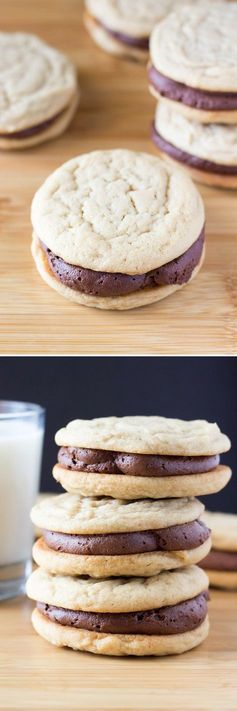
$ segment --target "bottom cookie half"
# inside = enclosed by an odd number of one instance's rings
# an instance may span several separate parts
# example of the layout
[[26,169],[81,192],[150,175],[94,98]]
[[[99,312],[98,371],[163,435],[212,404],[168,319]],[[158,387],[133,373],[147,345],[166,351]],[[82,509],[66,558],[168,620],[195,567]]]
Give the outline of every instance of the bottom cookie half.
[[163,570],[170,570],[198,563],[201,560],[207,555],[210,549],[211,542],[209,537],[201,546],[188,550],[150,552],[137,554],[123,555],[79,555],[61,552],[50,549],[41,537],[35,544],[33,550],[33,556],[37,564],[50,573],[61,575],[88,575],[95,578],[110,577],[119,575],[126,576],[139,576],[148,577],[152,575],[156,575]]
[[74,302],[85,306],[111,310],[126,310],[144,306],[162,300],[190,283],[192,279],[196,276],[202,265],[205,254],[205,246],[203,249],[201,258],[199,263],[194,270],[190,280],[185,284],[180,285],[174,284],[142,289],[127,295],[111,297],[102,297],[90,295],[76,291],[56,279],[49,267],[47,257],[38,240],[35,234],[33,236],[32,249],[32,253],[38,271],[43,280],[52,288],[57,291],[66,298]]
[[54,478],[61,484],[64,489],[70,493],[75,493],[85,496],[109,496],[114,498],[133,499],[151,498],[155,499],[170,498],[176,498],[188,496],[200,496],[218,492],[227,484],[231,476],[231,471],[228,466],[221,465],[217,466],[214,470],[200,474],[159,477],[143,477],[115,474],[117,475],[89,473],[67,470],[58,464],[54,466],[53,473]]
[[166,635],[140,635],[108,634],[98,633],[65,626],[51,621],[35,608],[32,615],[32,621],[34,628],[38,634],[48,641],[57,646],[62,647],[70,647],[75,650],[85,651],[103,655],[118,656],[127,656],[131,655],[140,656],[162,656],[182,653],[191,649],[198,645],[207,637],[209,629],[208,616],[200,626],[193,630],[182,634]]

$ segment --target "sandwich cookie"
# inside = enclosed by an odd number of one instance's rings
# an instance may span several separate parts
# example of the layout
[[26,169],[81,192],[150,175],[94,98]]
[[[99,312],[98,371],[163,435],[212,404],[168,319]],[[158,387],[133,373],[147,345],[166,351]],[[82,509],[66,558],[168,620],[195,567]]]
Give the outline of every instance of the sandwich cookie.
[[145,578],[114,578],[99,580],[84,577],[54,576],[39,568],[30,577],[27,583],[27,595],[38,603],[32,615],[33,626],[40,635],[55,645],[72,647],[73,649],[108,655],[153,655],[158,656],[181,653],[196,646],[205,639],[208,633],[207,601],[208,597],[208,579],[204,571],[194,565],[179,571],[162,572],[157,576]]
[[233,514],[206,511],[202,516],[202,520],[211,528],[212,544],[212,550],[202,562],[201,565],[206,571],[209,577],[210,584],[214,587],[230,589],[237,589],[237,516]]
[[182,567],[198,562],[208,554],[211,546],[210,531],[199,519],[205,508],[197,499],[167,499],[158,501],[144,500],[130,502],[108,498],[86,498],[75,495],[64,494],[43,501],[34,507],[31,515],[33,523],[43,529],[42,536],[34,545],[33,556],[37,564],[50,573],[64,575],[89,575],[95,578],[117,576],[148,576],[155,575],[161,571]]
[[190,9],[188,6],[179,8],[155,27],[151,35],[150,44],[150,52],[149,79],[151,92],[155,97],[160,98],[176,110],[192,120],[196,120],[204,123],[237,123],[237,48],[236,37],[237,15],[237,3],[220,2],[214,3],[198,3]]
[[157,106],[154,123],[152,129],[152,138],[162,156],[177,164],[181,164],[186,168],[193,179],[209,185],[214,185],[226,188],[237,188],[237,125],[211,124],[203,124],[193,121],[179,113],[168,104],[161,102]]
[[63,54],[45,43],[35,35],[24,33],[8,33],[0,32],[0,148],[7,150],[23,149],[40,143],[60,135],[66,128],[70,122],[77,108],[79,96],[79,92],[76,71],[72,62]]
[[217,424],[209,423],[204,420],[188,421],[159,417],[144,417],[113,417],[73,421],[56,433],[55,441],[59,447],[58,462],[53,470],[53,475],[66,491],[84,496],[109,496],[114,498],[133,499],[151,498],[156,499],[204,495],[221,490],[228,482],[231,476],[231,470],[226,466],[220,464],[220,453],[228,451],[230,447],[230,442],[227,436],[222,434]]
[[44,281],[68,299],[84,305],[106,309],[127,309],[148,304],[159,300],[181,288],[195,276],[200,268],[204,254],[204,210],[201,198],[194,185],[184,173],[171,167],[155,156],[126,150],[97,151],[74,158],[59,168],[48,178],[35,195],[32,206],[33,240],[32,252],[38,270]]
[[115,55],[131,58],[140,61],[146,61],[148,55],[149,43],[149,36],[155,24],[168,14],[176,5],[187,4],[184,0],[130,0],[127,2],[124,0],[86,0],[84,18],[85,25],[94,41],[104,50]]

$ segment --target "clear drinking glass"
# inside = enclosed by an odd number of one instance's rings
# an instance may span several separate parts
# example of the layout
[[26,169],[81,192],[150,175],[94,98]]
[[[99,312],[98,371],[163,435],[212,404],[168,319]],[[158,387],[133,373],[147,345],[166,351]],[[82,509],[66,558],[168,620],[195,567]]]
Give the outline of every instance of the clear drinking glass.
[[34,502],[38,491],[41,465],[44,430],[45,410],[38,405],[30,403],[0,400],[0,600],[10,598],[24,593],[26,580],[31,570],[31,552],[33,540],[33,527],[30,521],[30,510]]

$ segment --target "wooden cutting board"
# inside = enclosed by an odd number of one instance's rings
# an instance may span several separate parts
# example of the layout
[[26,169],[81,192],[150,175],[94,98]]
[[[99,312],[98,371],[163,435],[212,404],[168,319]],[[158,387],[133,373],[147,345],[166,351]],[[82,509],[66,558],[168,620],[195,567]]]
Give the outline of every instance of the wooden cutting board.
[[70,710],[95,711],[152,711],[236,711],[237,683],[237,594],[233,593],[212,591],[210,606],[211,633],[208,639],[197,649],[176,657],[158,658],[108,658],[54,647],[35,634],[30,623],[31,603],[24,599],[2,603],[0,607],[1,640],[0,651],[0,709],[15,711],[50,711]]
[[0,253],[1,270],[0,291],[0,353],[100,353],[135,354],[139,353],[166,354],[210,353],[233,354],[237,352],[236,326],[237,282],[236,276],[237,244],[236,239],[237,205],[236,192],[201,187],[206,206],[207,224],[207,253],[205,265],[197,279],[179,293],[157,304],[127,312],[108,312],[77,306],[65,300],[42,282],[36,271],[30,252],[31,233],[30,204],[35,191],[49,174],[63,162],[79,153],[97,149],[120,147],[156,152],[149,138],[150,126],[156,102],[149,96],[145,66],[114,58],[97,48],[87,34],[82,22],[82,1],[75,0],[8,0],[1,14],[1,30],[11,31],[16,30],[33,32],[67,53],[77,64],[81,88],[81,104],[72,125],[61,138],[27,151],[1,154],[0,189],[0,222],[1,226]]

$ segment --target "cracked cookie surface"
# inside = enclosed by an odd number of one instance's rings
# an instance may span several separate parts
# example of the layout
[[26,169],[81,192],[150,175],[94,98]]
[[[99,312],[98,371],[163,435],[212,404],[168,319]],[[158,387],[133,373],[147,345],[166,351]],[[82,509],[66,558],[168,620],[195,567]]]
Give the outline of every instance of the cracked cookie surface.
[[201,3],[191,10],[187,7],[181,8],[171,14],[154,28],[150,42],[151,60],[154,67],[163,75],[191,87],[208,91],[237,92],[237,45],[236,40],[237,8],[236,3],[221,2],[215,3]]
[[205,420],[195,420],[191,421],[155,416],[126,416],[122,417],[97,418],[90,420],[74,420],[58,431],[55,437],[56,444],[61,447],[82,447],[87,448],[146,454],[164,454],[178,456],[196,456],[216,454],[230,450],[230,441],[227,436],[221,433],[220,429],[216,423],[210,423]]
[[203,503],[194,498],[187,498],[159,500],[124,501],[119,499],[90,497],[86,498],[71,494],[62,494],[57,496],[44,499],[33,507],[31,517],[34,524],[39,527],[71,534],[97,534],[122,532],[141,531],[155,528],[157,529],[193,521],[201,515],[204,509]]
[[134,275],[141,274],[161,266],[183,254],[199,236],[204,224],[204,209],[200,195],[188,177],[182,172],[173,169],[160,159],[149,154],[117,149],[119,150],[97,151],[76,157],[63,165],[50,176],[36,193],[32,205],[32,220],[35,235],[55,254],[68,263],[97,271],[116,272]]

